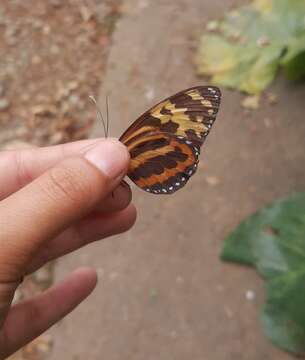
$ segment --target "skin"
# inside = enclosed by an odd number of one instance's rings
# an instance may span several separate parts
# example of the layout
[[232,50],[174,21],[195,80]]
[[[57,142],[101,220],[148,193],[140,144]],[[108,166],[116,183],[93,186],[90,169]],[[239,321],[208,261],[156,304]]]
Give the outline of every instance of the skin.
[[14,294],[22,278],[36,270],[47,262],[71,252],[91,242],[126,231],[134,224],[136,217],[135,207],[131,203],[131,192],[129,186],[120,183],[127,171],[129,163],[129,154],[124,145],[113,139],[98,139],[72,143],[47,148],[0,152],[0,313],[0,359],[4,359],[35,338],[71,311],[93,291],[97,282],[97,274],[93,268],[80,268],[72,273],[62,282],[53,286],[36,297],[11,305]]

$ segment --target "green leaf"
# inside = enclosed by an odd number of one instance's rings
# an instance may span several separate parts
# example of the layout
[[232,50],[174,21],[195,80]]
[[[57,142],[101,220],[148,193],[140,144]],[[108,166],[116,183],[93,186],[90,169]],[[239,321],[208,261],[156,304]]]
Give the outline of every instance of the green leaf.
[[223,260],[237,262],[255,267],[266,280],[267,297],[262,316],[262,321],[266,335],[277,345],[286,350],[299,354],[305,353],[305,244],[305,193],[298,193],[286,199],[275,202],[265,207],[241,223],[227,238],[221,256]]
[[288,47],[287,52],[283,58],[282,57],[281,64],[283,65],[284,71],[287,77],[292,80],[300,80],[305,77],[305,33],[300,36],[296,38],[291,40]]
[[219,36],[209,36],[211,37],[203,36],[201,39],[201,44],[198,59],[198,69],[201,74],[208,75],[212,75],[212,82],[216,85],[223,85],[232,88],[238,88],[243,91],[253,94],[257,94],[272,81],[278,68],[278,59],[283,49],[277,45],[268,46],[262,55],[258,57],[257,50],[257,46],[250,45],[244,46],[237,44],[230,44],[225,40]]
[[305,67],[304,54],[305,40],[305,0],[256,0],[251,4],[237,9],[228,13],[220,24],[221,33],[217,35],[202,35],[197,55],[198,73],[211,76],[215,84],[239,89],[250,94],[259,94],[272,82],[280,65],[283,65],[285,72],[290,79],[300,79],[304,77]]
[[268,282],[267,295],[266,303],[261,316],[265,334],[278,346],[286,350],[300,355],[305,353],[304,330],[305,332],[305,306],[304,308],[305,298],[304,286],[305,278],[305,269],[289,273],[282,276],[278,276]]

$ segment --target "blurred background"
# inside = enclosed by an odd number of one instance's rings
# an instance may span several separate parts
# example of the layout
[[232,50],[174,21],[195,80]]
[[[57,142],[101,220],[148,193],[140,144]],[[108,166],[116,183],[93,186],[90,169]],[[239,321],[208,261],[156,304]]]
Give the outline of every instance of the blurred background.
[[305,190],[304,153],[305,126],[304,115],[305,86],[300,79],[304,74],[305,30],[304,0],[174,0],[43,0],[0,0],[0,144],[2,151],[37,146],[44,146],[104,135],[102,125],[96,121],[95,108],[87,97],[94,94],[104,112],[106,94],[109,98],[110,122],[110,136],[118,136],[143,112],[160,100],[184,88],[201,84],[217,83],[224,94],[218,118],[203,148],[198,172],[184,189],[169,197],[160,197],[147,194],[132,185],[134,201],[138,209],[138,220],[132,231],[89,246],[46,266],[25,280],[16,295],[16,301],[35,295],[80,265],[92,265],[98,269],[99,283],[93,294],[69,316],[16,354],[10,359],[101,359],[166,360],[199,359],[222,360],[293,359],[294,354],[278,349],[264,334],[258,315],[266,297],[263,280],[251,269],[222,262],[219,257],[226,237],[242,220],[267,203]]

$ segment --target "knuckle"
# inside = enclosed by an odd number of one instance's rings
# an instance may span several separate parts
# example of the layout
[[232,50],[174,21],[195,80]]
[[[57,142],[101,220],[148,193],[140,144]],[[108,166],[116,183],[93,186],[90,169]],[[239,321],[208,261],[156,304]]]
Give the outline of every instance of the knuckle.
[[66,166],[56,166],[50,170],[47,183],[46,182],[45,189],[50,197],[57,201],[64,199],[71,202],[78,203],[82,202],[88,194],[90,189],[86,183],[84,179],[83,174],[75,169],[70,168]]
[[23,157],[23,152],[21,151],[15,151],[11,153],[12,158],[12,162],[14,165],[16,169],[16,182],[18,187],[22,187],[23,186],[27,183],[31,182],[33,179],[27,166],[26,167],[26,162]]
[[27,311],[29,319],[39,319],[44,316],[43,310],[36,301],[28,301],[27,306]]

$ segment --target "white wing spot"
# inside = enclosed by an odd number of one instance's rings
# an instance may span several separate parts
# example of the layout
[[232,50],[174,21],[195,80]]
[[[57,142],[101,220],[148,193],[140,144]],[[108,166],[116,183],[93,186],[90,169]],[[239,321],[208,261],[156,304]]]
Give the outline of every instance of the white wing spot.
[[174,184],[177,186],[180,186],[180,183],[178,182]]
[[191,145],[192,143],[192,142],[187,140],[186,143],[186,144]]
[[211,93],[216,94],[216,90],[212,88],[209,87],[208,89]]
[[172,186],[168,188],[170,189],[168,190],[173,190],[173,186]]
[[182,177],[181,180],[182,181],[184,182],[186,180],[185,177]]
[[166,193],[168,191],[166,189],[162,189],[162,192]]

